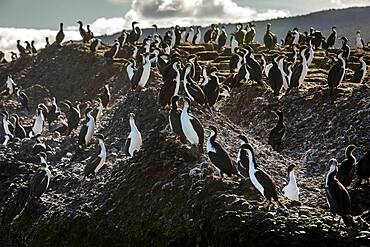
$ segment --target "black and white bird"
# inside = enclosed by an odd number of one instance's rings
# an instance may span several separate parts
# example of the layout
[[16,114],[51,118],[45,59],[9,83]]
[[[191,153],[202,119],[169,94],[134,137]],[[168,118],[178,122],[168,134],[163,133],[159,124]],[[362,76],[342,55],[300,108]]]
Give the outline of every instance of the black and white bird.
[[100,48],[102,44],[102,40],[98,38],[93,38],[95,39],[91,42],[90,47],[90,51],[94,53],[95,52]]
[[115,40],[114,44],[112,45],[111,49],[110,49],[104,53],[104,58],[105,56],[106,61],[113,61],[116,56],[118,52],[120,47],[120,42],[119,44],[118,40]]
[[201,27],[199,26],[197,26],[195,34],[193,40],[193,44],[198,45],[196,44],[200,44],[202,38]]
[[247,53],[245,57],[245,61],[250,74],[250,79],[256,82],[260,85],[262,85],[264,84],[262,80],[262,68],[258,61],[255,59],[252,52],[253,52],[250,46],[247,46]]
[[284,196],[291,200],[295,201],[299,201],[299,189],[297,185],[296,178],[294,173],[295,169],[295,165],[290,165],[288,168],[288,179],[289,179],[288,183],[282,190],[284,194]]
[[221,32],[219,36],[218,37],[217,41],[218,49],[220,50],[226,45],[227,39],[227,33],[224,26],[221,27]]
[[141,31],[140,27],[134,25],[136,25],[140,23],[136,21],[133,21],[132,24],[132,29],[127,38],[127,42],[130,44],[135,44],[140,38],[142,34],[142,29]]
[[42,134],[45,123],[45,118],[44,113],[45,109],[39,105],[39,106],[37,109],[37,113],[34,119],[34,120],[31,132],[29,133],[29,137],[31,137],[31,138],[36,136]]
[[12,116],[14,119],[14,136],[17,138],[21,139],[21,140],[27,137],[26,131],[25,131],[24,127],[20,124],[19,120],[19,116],[16,114],[12,114]]
[[355,171],[356,159],[353,154],[353,152],[356,148],[356,146],[352,145],[350,145],[346,148],[345,153],[346,159],[342,162],[338,169],[337,178],[340,183],[345,187],[348,187],[351,183],[353,179]]
[[279,200],[277,192],[276,187],[271,177],[264,171],[259,167],[257,165],[255,158],[254,150],[250,144],[246,143],[241,146],[239,151],[239,155],[238,162],[249,162],[240,164],[244,167],[248,167],[250,180],[254,186],[261,194],[265,198],[263,202],[270,206],[272,198],[280,205],[278,206],[284,207]]
[[0,146],[7,146],[12,139],[13,141],[14,136],[12,134],[8,135],[10,134],[6,134],[2,136],[0,140]]
[[149,57],[149,53],[144,54],[146,55],[142,55],[143,61],[144,61],[142,65],[140,66],[138,66],[137,70],[133,77],[131,81],[132,87],[133,89],[140,88],[140,89],[145,88],[146,85],[149,80],[150,76],[151,68],[151,63]]
[[302,46],[300,49],[300,52],[301,60],[299,64],[295,66],[291,77],[290,79],[289,88],[287,91],[287,93],[293,88],[298,88],[303,84],[304,80],[307,75],[308,71],[308,66],[306,58],[305,53],[307,47],[306,46]]
[[21,91],[22,90],[18,88],[16,91],[16,96],[17,100],[21,103],[22,107],[26,109],[27,111],[31,111],[30,110],[28,105],[29,101],[28,97],[25,92]]
[[86,119],[83,124],[80,130],[78,142],[78,145],[85,146],[87,146],[90,142],[95,132],[95,120],[92,114],[93,109],[90,107],[88,107],[85,112]]
[[344,59],[343,58],[343,51],[340,51],[338,55],[338,61],[333,65],[329,71],[327,82],[330,90],[330,94],[333,95],[334,91],[343,80],[345,75],[346,65],[346,63]]
[[342,42],[342,48],[341,48],[343,52],[343,55],[342,55],[345,60],[348,60],[351,52],[350,49],[349,45],[348,44],[348,39],[345,37],[343,37],[341,38]]
[[360,63],[358,67],[355,71],[351,79],[351,82],[354,83],[362,83],[364,80],[366,76],[367,72],[367,66],[364,60],[363,54],[360,54],[358,58],[359,63]]
[[281,148],[281,143],[284,136],[286,127],[285,126],[283,118],[283,114],[282,112],[278,110],[279,111],[274,112],[278,117],[278,121],[274,128],[270,131],[268,142],[273,148],[275,150],[277,150]]
[[90,26],[90,25],[85,26],[87,27],[87,32],[89,40],[92,40],[90,39],[94,38],[94,33],[91,31]]
[[274,48],[276,46],[277,42],[277,38],[275,34],[270,30],[272,24],[268,23],[266,28],[266,32],[264,36],[264,43],[266,47],[270,50]]
[[217,69],[216,67],[212,67],[210,70],[210,75],[209,80],[207,80],[202,84],[202,88],[205,95],[207,99],[207,104],[208,102],[209,107],[214,107],[214,106],[218,100],[220,93],[220,82],[219,78],[217,74]]
[[12,96],[15,91],[15,89],[16,85],[14,81],[10,75],[8,75],[7,78],[6,83],[5,81],[6,91],[2,94],[6,96]]
[[63,104],[68,107],[67,120],[69,131],[68,129],[67,135],[71,135],[69,134],[74,130],[78,128],[81,116],[80,114],[79,105],[76,106],[78,107],[74,107],[70,101],[66,100],[61,104]]
[[305,55],[307,60],[307,66],[310,66],[311,65],[314,58],[314,52],[312,44],[312,40],[310,37],[308,43],[308,47],[305,51]]
[[361,32],[359,31],[357,31],[356,38],[356,49],[359,50],[363,50],[365,46],[365,44],[361,36]]
[[180,77],[179,65],[177,61],[172,64],[172,68],[175,72],[174,76],[169,74],[168,75],[168,76],[172,77],[164,80],[165,82],[161,88],[158,97],[158,101],[161,106],[165,108],[171,105],[171,100],[174,96],[178,95],[179,91],[181,78]]
[[188,33],[186,35],[185,42],[192,43],[195,35],[195,32],[193,27],[190,27]]
[[200,153],[203,153],[204,133],[204,130],[199,120],[193,116],[189,113],[189,110],[191,103],[190,99],[187,97],[184,98],[184,103],[180,118],[182,130],[186,138],[193,146],[197,147]]
[[2,118],[2,123],[3,129],[5,134],[10,136],[13,135],[14,129],[14,125],[11,123],[9,113],[7,111],[3,111],[1,112]]
[[43,142],[43,141],[40,134],[39,134],[34,137],[35,141],[35,143],[32,148],[32,151],[34,155],[36,155],[43,152],[46,153],[46,152],[51,150],[51,147]]
[[26,55],[27,53],[27,52],[26,48],[23,47],[20,42],[22,41],[18,40],[17,39],[17,44],[16,46],[18,50],[20,56]]
[[41,167],[32,178],[30,184],[30,198],[40,198],[47,190],[49,186],[51,177],[52,175],[50,170],[48,166],[46,153],[42,152],[37,155],[38,156]]
[[83,180],[92,174],[96,175],[99,171],[104,165],[106,161],[107,155],[106,146],[105,148],[104,140],[104,136],[101,134],[95,134],[94,136],[96,137],[99,143],[99,146],[97,151],[95,155],[89,159],[89,160],[84,169],[84,176]]
[[107,107],[111,99],[111,94],[109,89],[109,85],[107,84],[106,84],[103,89],[103,91],[101,95],[100,96],[101,101],[104,108],[108,108]]
[[57,104],[56,99],[55,97],[52,97],[52,104],[48,111],[45,115],[48,122],[49,130],[51,127],[52,123],[58,119],[58,117],[61,113],[61,112]]
[[332,48],[336,45],[335,44],[337,37],[337,35],[336,26],[333,26],[332,28],[332,32],[328,38],[326,42],[327,48],[328,49]]
[[366,184],[369,185],[370,183],[370,151],[367,151],[365,155],[360,159],[356,165],[356,171],[357,179],[356,186],[360,186],[365,179]]
[[272,61],[272,65],[270,69],[268,71],[268,81],[270,86],[274,92],[275,97],[276,96],[279,96],[283,83],[284,79],[282,72],[279,68],[278,64],[278,60],[279,60],[283,57],[276,54],[273,57]]
[[135,153],[139,151],[142,145],[142,138],[141,134],[136,125],[135,120],[135,115],[134,113],[130,113],[129,115],[130,133],[127,138],[125,143],[124,150],[125,154],[131,158],[135,155]]
[[63,41],[65,37],[65,35],[63,31],[63,23],[60,23],[60,27],[59,31],[56,36],[55,42],[57,45],[61,45],[61,44]]
[[206,96],[204,92],[200,86],[194,81],[190,75],[192,67],[191,63],[187,63],[185,69],[183,84],[186,94],[190,100],[197,103],[201,105],[208,105]]
[[186,138],[183,132],[180,119],[182,110],[178,108],[177,103],[179,101],[179,97],[180,96],[176,95],[172,97],[171,102],[171,109],[169,115],[169,123],[171,131],[175,134],[176,138],[179,138],[182,143],[186,143]]
[[331,159],[329,162],[329,170],[326,176],[325,184],[326,196],[327,201],[330,211],[335,215],[337,214],[341,216],[346,226],[350,227],[354,226],[354,222],[351,213],[351,199],[349,194],[345,187],[340,183],[336,177],[338,169],[337,167],[338,163],[336,159]]
[[130,58],[127,63],[126,66],[126,70],[128,77],[129,81],[131,82],[133,77],[136,72],[137,68],[136,67],[136,60],[131,58]]
[[222,179],[223,178],[225,174],[230,177],[233,175],[238,175],[238,171],[226,150],[216,141],[217,135],[217,129],[214,125],[209,127],[211,132],[207,141],[207,153],[212,163],[220,173]]

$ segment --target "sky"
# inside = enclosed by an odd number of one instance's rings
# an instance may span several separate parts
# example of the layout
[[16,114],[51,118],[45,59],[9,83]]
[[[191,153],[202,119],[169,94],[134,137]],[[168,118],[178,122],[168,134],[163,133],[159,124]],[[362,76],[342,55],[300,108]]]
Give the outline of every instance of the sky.
[[80,20],[90,24],[95,35],[112,34],[120,31],[124,28],[129,28],[132,20],[139,20],[141,28],[155,23],[159,26],[169,27],[174,24],[187,25],[206,25],[212,23],[244,22],[252,20],[259,20],[298,15],[325,9],[370,5],[370,0],[0,0],[0,50],[7,52],[14,49],[16,40],[35,40],[37,48],[43,46],[45,36],[49,37],[52,42],[59,27],[59,22],[64,22],[66,36],[66,40],[79,39],[76,22]]

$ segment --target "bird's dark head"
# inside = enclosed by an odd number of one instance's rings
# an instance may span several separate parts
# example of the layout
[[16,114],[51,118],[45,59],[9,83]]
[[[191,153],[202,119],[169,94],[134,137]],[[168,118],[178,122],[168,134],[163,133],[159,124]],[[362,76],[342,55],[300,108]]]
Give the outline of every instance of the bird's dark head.
[[296,166],[292,164],[292,165],[289,166],[287,170],[288,172],[288,176],[290,173],[290,172],[294,170]]
[[174,105],[178,102],[179,98],[179,97],[180,96],[176,95],[172,97],[171,100],[172,105]]
[[296,27],[292,30],[295,31],[299,32],[297,31],[299,31],[298,27]]
[[348,39],[347,38],[343,36],[342,38],[341,36],[341,40],[344,42],[348,42]]
[[18,45],[21,41],[19,40],[17,40]]
[[300,52],[301,52],[306,49],[309,48],[305,45],[304,45],[300,47]]
[[100,133],[94,135],[97,139],[102,140],[104,140],[104,135]]
[[252,151],[254,151],[252,146],[248,143],[244,143],[240,148],[241,149],[249,151],[252,153],[254,152]]
[[15,113],[14,112],[11,116],[15,119],[17,120],[15,121],[19,121],[19,116]]
[[77,21],[78,24],[83,25],[82,21]]
[[238,139],[240,140],[240,144],[243,145],[249,143],[248,138],[244,135],[238,135]]
[[348,146],[347,145],[346,152],[347,154],[352,153],[357,147],[355,145],[351,144]]
[[60,26],[61,27],[63,27],[63,23],[61,21]]
[[359,56],[358,54],[358,60],[362,60],[364,58],[364,54],[360,54]]
[[139,22],[135,21],[133,21],[132,24],[133,25],[139,24]]
[[217,133],[217,128],[215,126],[211,125],[212,126],[209,126],[210,131],[211,129],[211,135],[215,135],[213,134]]
[[336,30],[336,26],[332,26],[332,29],[333,31]]
[[93,108],[89,106],[85,109],[85,113],[88,114],[92,112],[93,110]]
[[159,27],[155,24],[154,24],[151,26],[157,29]]
[[283,116],[283,115],[282,111],[278,110],[274,111],[271,112],[275,113],[275,115],[276,115],[280,118],[284,117]]
[[267,23],[267,27],[271,27],[271,23]]
[[218,71],[216,67],[211,67],[209,71],[210,74],[216,74]]

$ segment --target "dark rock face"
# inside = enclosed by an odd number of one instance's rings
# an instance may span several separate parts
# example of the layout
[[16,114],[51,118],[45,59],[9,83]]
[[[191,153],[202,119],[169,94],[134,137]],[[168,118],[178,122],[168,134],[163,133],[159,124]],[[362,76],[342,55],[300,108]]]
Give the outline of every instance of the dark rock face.
[[[59,137],[46,129],[43,140],[52,148],[48,153],[48,160],[53,177],[48,191],[38,200],[31,200],[25,208],[29,192],[29,181],[38,168],[32,152],[33,139],[14,143],[0,149],[0,246],[9,246],[195,246],[269,246],[273,245],[296,246],[364,246],[368,244],[370,221],[370,192],[368,188],[350,189],[353,205],[352,209],[358,228],[350,230],[334,223],[325,201],[324,188],[324,178],[327,162],[332,156],[343,157],[345,145],[352,143],[359,147],[357,158],[367,150],[369,118],[368,109],[369,99],[368,85],[343,84],[336,98],[332,101],[327,97],[325,70],[316,64],[312,68],[302,89],[278,100],[267,89],[248,83],[232,90],[230,99],[218,103],[219,110],[212,115],[198,106],[193,106],[191,111],[201,122],[207,131],[209,125],[216,125],[219,131],[218,140],[232,156],[236,156],[239,146],[237,138],[238,134],[245,134],[255,148],[257,162],[273,177],[280,191],[286,181],[286,169],[291,163],[297,166],[297,178],[301,193],[301,205],[281,199],[287,209],[277,208],[269,210],[256,205],[261,198],[248,179],[232,178],[221,178],[213,174],[213,169],[207,157],[203,155],[198,161],[189,146],[182,144],[164,130],[168,122],[168,112],[158,111],[157,97],[162,80],[156,68],[152,74],[147,88],[141,91],[129,91],[130,86],[120,61],[105,65],[100,51],[97,56],[89,53],[88,48],[78,44],[72,44],[58,49],[54,48],[42,50],[36,57],[23,57],[15,62],[0,66],[0,80],[10,73],[14,75],[14,80],[22,86],[35,103],[47,102],[47,98],[56,95],[59,102],[66,99],[84,101],[95,99],[104,85],[108,83],[112,93],[112,102],[97,127],[97,131],[104,134],[108,154],[106,166],[94,177],[89,178],[81,185],[84,167],[98,144],[93,142],[87,149],[77,151],[77,133],[67,137]],[[287,136],[281,153],[274,152],[267,142],[267,137],[276,120],[270,110],[281,109],[285,114]],[[135,112],[136,123],[143,137],[143,147],[132,159],[127,159],[121,152],[130,129],[127,114]],[[1,100],[1,109],[19,113],[23,125],[30,126],[32,115],[21,110],[14,98]],[[213,54],[209,47],[183,48],[190,52]],[[224,64],[211,60],[212,65],[218,67],[223,74]],[[323,54],[318,53],[317,62],[323,61]]]

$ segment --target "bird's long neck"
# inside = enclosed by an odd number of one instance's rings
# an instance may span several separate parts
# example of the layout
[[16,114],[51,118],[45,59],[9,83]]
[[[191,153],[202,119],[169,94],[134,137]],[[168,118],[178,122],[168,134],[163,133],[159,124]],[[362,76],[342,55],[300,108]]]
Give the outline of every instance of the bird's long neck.
[[138,131],[137,127],[135,123],[135,121],[132,117],[129,122],[130,123],[130,127],[132,131],[136,131],[137,132]]
[[352,150],[347,150],[346,153],[346,158],[351,161],[355,161],[355,158],[352,153]]
[[215,142],[217,135],[217,131],[213,131],[212,129],[212,132],[209,138],[209,139],[211,143],[215,143]]
[[296,184],[296,180],[293,169],[289,174],[289,183],[291,183]]

